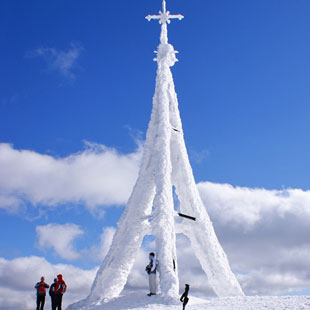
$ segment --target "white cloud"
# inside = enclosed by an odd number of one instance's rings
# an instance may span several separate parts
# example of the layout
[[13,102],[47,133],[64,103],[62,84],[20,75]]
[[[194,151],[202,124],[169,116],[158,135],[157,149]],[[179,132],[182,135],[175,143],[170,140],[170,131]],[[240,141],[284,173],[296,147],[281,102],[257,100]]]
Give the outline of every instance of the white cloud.
[[232,268],[239,273],[240,280],[247,294],[282,294],[309,289],[310,285],[310,273],[306,271],[310,269],[310,239],[309,235],[310,219],[310,191],[305,191],[298,189],[272,190],[235,187],[228,184],[215,184],[207,182],[198,184],[199,191],[212,220],[217,234],[229,258]]
[[[228,184],[216,184],[208,182],[198,183],[199,191],[214,225],[216,233],[228,256],[232,267],[236,272],[247,294],[282,294],[303,290],[310,287],[310,248],[309,228],[310,224],[310,191],[295,189],[271,190],[241,187],[234,187]],[[24,207],[25,203],[55,207],[62,203],[85,204],[91,212],[102,206],[125,204],[130,194],[136,178],[141,155],[141,147],[136,153],[120,155],[116,150],[92,144],[85,151],[63,158],[58,158],[25,150],[17,150],[7,144],[0,144],[0,207],[13,212],[19,206]],[[179,237],[178,242],[179,270],[181,283],[190,282],[194,292],[211,292],[206,282],[206,278],[186,239]],[[73,247],[74,241],[79,235],[73,233],[67,242],[67,247],[75,253],[88,259],[103,259],[111,242],[115,228],[105,228],[98,244],[79,251]],[[134,268],[128,282],[129,287],[147,287],[144,270],[147,259],[146,251],[140,251]],[[54,244],[50,244],[55,251],[61,252]]]
[[18,212],[22,204],[22,202],[17,198],[16,197],[4,194],[2,196],[0,193],[0,209],[3,209],[7,211],[8,212],[13,214]]
[[116,229],[113,227],[107,227],[103,228],[102,233],[100,237],[100,241],[99,245],[95,245],[90,248],[91,249],[86,249],[82,250],[83,256],[86,257],[91,260],[96,261],[103,261],[108,252],[112,242]]
[[113,239],[115,231],[115,227],[103,227],[98,244],[91,245],[89,248],[77,249],[74,245],[77,238],[85,234],[85,233],[78,225],[70,223],[64,224],[57,224],[51,223],[43,226],[37,226],[36,230],[38,241],[38,246],[41,250],[52,248],[56,255],[66,260],[72,261],[75,260],[101,262],[107,254]]
[[39,57],[43,59],[47,64],[49,70],[56,71],[66,78],[73,79],[75,78],[75,73],[74,75],[73,70],[76,66],[77,60],[80,56],[83,49],[81,45],[82,44],[71,42],[69,48],[66,50],[60,50],[55,48],[45,47],[38,48],[26,54],[27,57]]
[[310,191],[304,191],[299,189],[268,190],[260,188],[234,187],[228,184],[219,184],[207,182],[202,182],[198,184],[199,192],[211,216],[217,221],[223,224],[227,224],[241,226],[245,229],[250,230],[263,221],[274,216],[283,217],[287,215],[310,218]]
[[10,144],[0,143],[0,208],[11,212],[16,211],[18,206],[23,206],[25,201],[33,205],[54,206],[67,203],[74,204],[85,204],[90,211],[95,212],[102,206],[121,205],[126,203],[136,179],[142,151],[141,147],[135,152],[124,155],[119,153],[114,149],[100,145],[87,143],[85,151],[63,158],[59,158],[27,150],[16,150]]
[[128,278],[127,284],[125,288],[130,289],[144,289],[147,293],[148,287],[148,277],[146,272],[145,271],[145,267],[149,262],[149,257],[148,253],[145,248],[140,248],[137,254],[135,263],[131,272]]
[[53,248],[58,255],[62,258],[69,260],[73,260],[78,259],[80,255],[74,247],[73,243],[76,238],[84,234],[83,230],[80,229],[80,227],[74,224],[66,224],[62,225],[56,224],[49,224],[44,226],[37,226],[36,230],[38,238],[38,244],[41,249],[48,248]]
[[[67,291],[63,298],[63,308],[65,309],[67,305],[86,297],[88,294],[97,270],[97,268],[90,270],[83,270],[70,265],[66,265],[62,264],[54,265],[51,264],[43,258],[39,257],[24,257],[11,260],[12,261],[0,258],[0,308],[7,310],[18,310],[35,308],[36,301],[34,285],[39,281],[41,276],[45,276],[46,282],[51,285],[55,276],[60,273],[62,273],[68,287]],[[50,300],[48,296],[46,298],[46,309],[50,309]]]

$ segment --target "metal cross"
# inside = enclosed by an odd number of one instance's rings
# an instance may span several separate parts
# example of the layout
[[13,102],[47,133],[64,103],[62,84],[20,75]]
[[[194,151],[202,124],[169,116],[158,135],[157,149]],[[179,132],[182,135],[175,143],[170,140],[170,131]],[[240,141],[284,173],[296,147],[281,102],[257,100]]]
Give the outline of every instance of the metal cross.
[[160,24],[166,24],[164,23],[170,24],[170,19],[177,19],[181,20],[185,17],[184,16],[179,14],[180,15],[170,15],[170,12],[168,11],[166,11],[166,2],[167,1],[163,0],[162,7],[162,11],[159,11],[159,15],[150,15],[146,16],[146,19],[149,21],[153,19],[158,19]]

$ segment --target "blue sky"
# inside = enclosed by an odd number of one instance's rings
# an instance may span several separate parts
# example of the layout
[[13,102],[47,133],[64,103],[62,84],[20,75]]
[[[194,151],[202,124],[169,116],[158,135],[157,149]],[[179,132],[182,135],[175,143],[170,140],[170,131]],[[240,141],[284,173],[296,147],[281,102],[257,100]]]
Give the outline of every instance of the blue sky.
[[[68,0],[40,1],[2,0],[0,6],[0,34],[2,41],[0,52],[0,144],[5,147],[0,152],[0,196],[0,234],[0,256],[9,264],[16,258],[34,256],[43,257],[51,264],[69,264],[81,269],[94,268],[100,263],[100,259],[91,259],[81,252],[99,244],[103,227],[114,227],[133,185],[141,155],[140,144],[144,139],[150,115],[155,82],[156,63],[152,61],[159,38],[160,27],[157,22],[147,22],[144,17],[158,12],[161,7],[160,0],[116,1],[78,1]],[[182,21],[173,21],[169,26],[169,40],[179,52],[179,62],[172,68],[188,151],[195,177],[203,196],[213,190],[204,188],[205,182],[212,184],[227,184],[257,193],[257,197],[263,193],[292,198],[291,188],[306,196],[299,205],[304,213],[299,210],[286,220],[292,221],[292,232],[302,216],[308,220],[309,208],[307,204],[310,187],[310,145],[308,135],[310,131],[310,40],[310,1],[265,0],[255,1],[167,0],[167,8],[173,13],[186,16]],[[228,230],[236,231],[236,242],[253,228],[251,237],[256,240],[264,228],[251,226],[248,214],[242,217],[239,212],[236,218],[244,219],[244,227],[233,225],[225,230],[223,224],[234,222],[220,217],[214,206],[213,220],[225,247],[230,251]],[[44,236],[39,233],[38,227],[49,227],[53,224],[52,234],[65,227],[68,238],[63,249],[57,250],[54,244],[43,246]],[[101,181],[105,190],[91,188],[88,192],[83,184],[75,181],[85,177],[96,187]],[[63,257],[58,253],[70,245],[78,255],[78,259]],[[264,209],[265,200],[253,198],[252,215]],[[56,189],[60,174],[68,168],[71,172],[63,178],[65,186]],[[277,239],[284,226],[283,217],[279,216],[279,230],[268,231]],[[310,244],[310,239],[301,230],[299,239],[303,247]],[[272,292],[279,294],[295,291],[287,287]],[[102,173],[96,173],[96,168],[102,158],[104,162]],[[235,268],[255,268],[250,263],[240,267],[236,263]],[[307,282],[294,290],[299,292],[310,284]],[[102,177],[99,182],[93,175]],[[229,194],[223,204],[231,199]],[[211,205],[213,199],[205,198]],[[226,187],[221,190],[225,197]],[[250,286],[249,293],[256,291]],[[56,226],[67,224],[76,226]]]
[[[309,188],[305,171],[308,167],[309,147],[305,142],[309,126],[309,42],[308,38],[309,28],[308,11],[310,4],[306,1],[197,1],[190,3],[183,1],[171,1],[168,5],[172,11],[181,12],[187,17],[181,22],[173,22],[169,28],[170,41],[180,53],[179,62],[173,69],[189,152],[210,152],[203,164],[198,166],[193,163],[197,180],[229,181],[233,184],[278,188],[282,186]],[[1,29],[5,44],[1,50],[2,68],[6,75],[2,76],[0,138],[2,142],[13,143],[16,148],[34,149],[40,152],[53,152],[58,155],[65,155],[81,149],[83,139],[116,147],[124,152],[134,149],[133,139],[128,139],[128,127],[145,133],[150,113],[156,64],[152,62],[153,53],[158,43],[159,26],[155,23],[147,23],[143,16],[151,12],[157,12],[161,1],[155,1],[119,2],[93,1],[91,5],[83,1],[26,1],[3,1],[1,12]],[[48,64],[50,60],[30,54],[41,48],[68,51],[74,45],[79,54],[69,71],[72,78]]]

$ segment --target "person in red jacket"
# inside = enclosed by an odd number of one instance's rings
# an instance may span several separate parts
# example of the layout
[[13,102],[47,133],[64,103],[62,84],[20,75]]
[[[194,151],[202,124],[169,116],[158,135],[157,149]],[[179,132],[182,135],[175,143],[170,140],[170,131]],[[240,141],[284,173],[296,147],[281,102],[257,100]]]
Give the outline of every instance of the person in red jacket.
[[42,275],[41,280],[41,281],[36,283],[35,288],[37,291],[37,310],[43,310],[44,308],[46,292],[46,288],[49,288],[49,285],[44,282],[45,280],[45,279]]
[[65,292],[67,287],[65,282],[62,277],[62,274],[58,274],[60,275],[57,275],[57,282],[55,288],[55,309],[61,310],[62,304],[62,297]]

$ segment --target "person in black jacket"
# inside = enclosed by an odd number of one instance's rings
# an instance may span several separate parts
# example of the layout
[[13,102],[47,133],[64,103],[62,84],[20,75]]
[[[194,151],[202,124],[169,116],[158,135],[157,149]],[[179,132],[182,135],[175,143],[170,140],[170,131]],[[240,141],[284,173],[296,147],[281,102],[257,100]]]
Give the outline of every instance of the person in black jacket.
[[46,292],[46,288],[49,288],[49,285],[44,282],[45,280],[45,279],[42,275],[41,280],[41,281],[36,283],[35,288],[37,291],[37,310],[43,310],[44,308]]
[[152,251],[149,255],[150,262],[146,267],[145,269],[149,276],[149,283],[150,293],[146,294],[149,296],[156,295],[156,271],[158,263],[159,262],[155,259],[155,255]]
[[55,292],[57,280],[57,277],[56,279],[55,277],[54,282],[50,287],[49,292],[49,296],[50,294],[51,300],[52,310],[55,310],[56,308]]
[[189,284],[185,284],[185,290],[180,299],[181,302],[183,302],[183,310],[185,310],[185,307],[189,300],[188,296],[189,288]]

